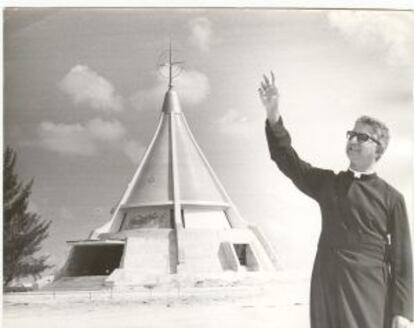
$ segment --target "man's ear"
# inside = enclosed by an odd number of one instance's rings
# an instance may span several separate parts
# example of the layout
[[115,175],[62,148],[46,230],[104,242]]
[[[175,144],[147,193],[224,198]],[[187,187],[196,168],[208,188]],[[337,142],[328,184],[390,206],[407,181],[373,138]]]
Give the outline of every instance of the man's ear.
[[382,146],[380,145],[376,145],[376,151],[375,149],[376,157],[376,161],[377,163],[383,154]]

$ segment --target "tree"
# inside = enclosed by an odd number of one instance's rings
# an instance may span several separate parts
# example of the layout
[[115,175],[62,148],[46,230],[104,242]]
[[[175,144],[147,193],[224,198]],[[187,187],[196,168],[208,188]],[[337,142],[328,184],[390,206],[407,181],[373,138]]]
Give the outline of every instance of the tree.
[[51,221],[45,221],[37,214],[28,210],[28,204],[32,186],[33,180],[26,184],[20,182],[15,172],[16,152],[8,146],[4,152],[3,175],[3,282],[3,287],[16,278],[28,276],[39,277],[40,273],[51,266],[46,263],[48,256],[41,256],[35,257],[35,253],[39,251],[41,247],[41,243],[48,235],[48,231]]

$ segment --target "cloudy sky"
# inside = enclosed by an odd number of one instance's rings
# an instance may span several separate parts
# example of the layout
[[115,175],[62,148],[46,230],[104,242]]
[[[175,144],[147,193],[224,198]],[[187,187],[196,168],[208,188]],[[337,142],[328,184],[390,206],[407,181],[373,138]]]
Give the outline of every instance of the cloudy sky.
[[50,262],[60,266],[67,250],[65,241],[86,238],[92,229],[105,223],[110,217],[109,211],[120,198],[155,130],[167,81],[156,72],[159,55],[167,48],[170,36],[181,60],[185,59],[185,70],[175,82],[185,115],[198,142],[230,196],[246,220],[259,225],[273,243],[285,268],[309,272],[320,226],[319,210],[314,202],[298,192],[269,159],[264,134],[264,115],[257,93],[262,74],[274,70],[281,95],[281,108],[287,126],[291,132],[295,147],[302,157],[316,166],[342,170],[348,168],[345,153],[345,131],[351,128],[355,119],[362,114],[374,115],[388,124],[392,133],[391,145],[378,167],[379,174],[404,193],[411,216],[412,210],[412,84],[414,44],[413,37],[414,26],[413,15],[408,12],[210,9],[24,9],[7,9],[4,16],[4,141],[18,152],[18,172],[25,181],[35,178],[30,207],[53,222],[42,252],[51,254]]

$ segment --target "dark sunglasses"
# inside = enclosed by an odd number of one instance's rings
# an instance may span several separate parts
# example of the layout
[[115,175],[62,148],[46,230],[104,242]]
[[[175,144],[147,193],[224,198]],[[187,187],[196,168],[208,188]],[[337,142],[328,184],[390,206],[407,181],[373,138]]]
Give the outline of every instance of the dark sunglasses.
[[380,145],[380,142],[374,138],[365,133],[361,133],[353,131],[347,131],[346,135],[348,140],[350,140],[355,137],[356,137],[358,142],[365,142],[369,140],[371,140],[377,144]]

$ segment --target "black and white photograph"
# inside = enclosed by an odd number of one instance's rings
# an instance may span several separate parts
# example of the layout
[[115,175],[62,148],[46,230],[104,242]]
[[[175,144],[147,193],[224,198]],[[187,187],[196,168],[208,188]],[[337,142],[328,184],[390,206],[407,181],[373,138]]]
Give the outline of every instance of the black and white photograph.
[[122,328],[168,327],[293,328],[414,328],[413,275],[413,128],[414,18],[412,10],[386,8],[126,7],[9,7],[3,9],[3,327]]

